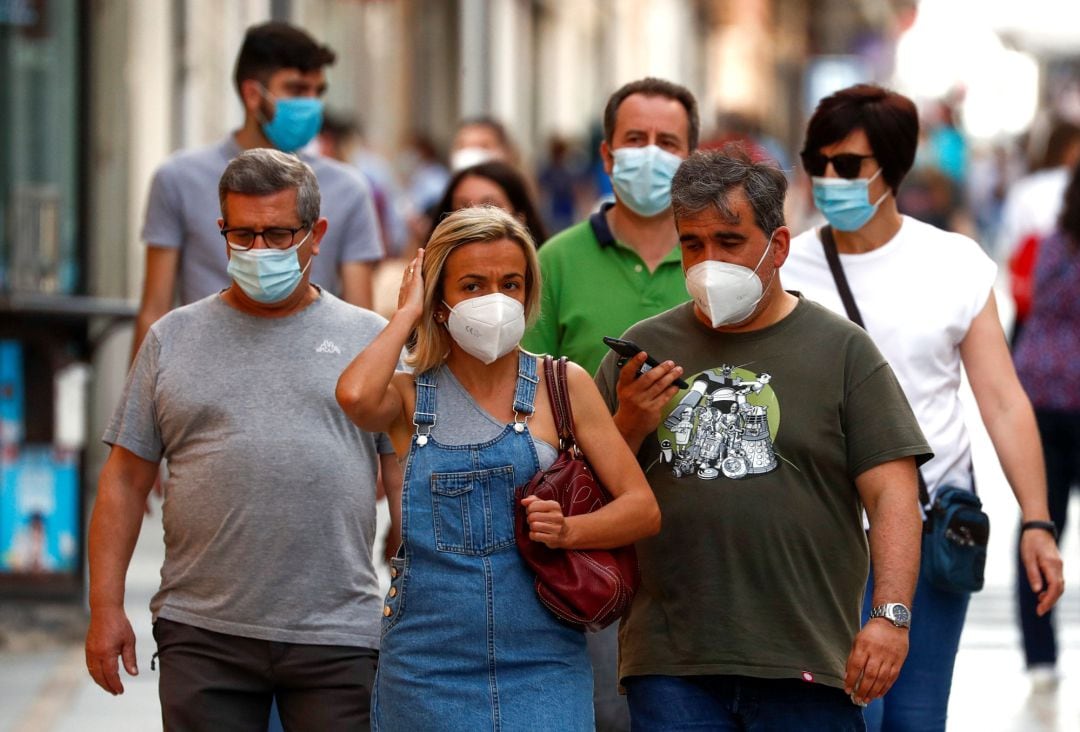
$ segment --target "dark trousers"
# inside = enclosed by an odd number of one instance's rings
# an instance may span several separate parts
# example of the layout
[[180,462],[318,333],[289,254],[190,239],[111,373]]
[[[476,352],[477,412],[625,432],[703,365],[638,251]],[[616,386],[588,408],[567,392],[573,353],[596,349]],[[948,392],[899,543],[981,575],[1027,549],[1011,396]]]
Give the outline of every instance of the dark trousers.
[[[1080,485],[1080,413],[1036,409],[1036,416],[1042,441],[1047,475],[1049,509],[1051,518],[1058,528],[1059,537],[1063,537],[1066,526],[1068,504],[1071,490]],[[1057,660],[1057,646],[1051,611],[1040,618],[1036,613],[1038,598],[1031,590],[1026,571],[1017,551],[1017,587],[1018,607],[1027,665],[1055,665]]]
[[302,730],[369,730],[370,699],[379,652],[361,647],[312,645],[274,642],[223,634],[159,618],[153,630],[157,646],[157,660],[160,665],[159,690],[164,728],[167,732],[210,731],[266,732],[272,699],[276,699],[284,729],[290,732]]

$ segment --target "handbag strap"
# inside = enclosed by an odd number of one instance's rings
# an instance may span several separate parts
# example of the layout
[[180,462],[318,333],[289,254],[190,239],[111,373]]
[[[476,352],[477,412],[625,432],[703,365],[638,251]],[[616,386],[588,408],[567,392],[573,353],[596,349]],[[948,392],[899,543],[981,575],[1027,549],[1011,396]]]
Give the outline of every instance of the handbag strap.
[[562,357],[556,361],[549,355],[544,358],[545,379],[548,389],[548,394],[558,434],[560,450],[570,450],[577,452],[576,438],[573,428],[573,417],[569,397],[569,391],[567,383],[567,357]]
[[[834,282],[849,319],[864,330],[866,329],[861,313],[855,301],[841,263],[839,257],[831,226],[825,225],[820,231],[823,248]],[[919,499],[924,511],[929,512],[931,508],[930,499],[927,486],[921,470],[917,468]]]

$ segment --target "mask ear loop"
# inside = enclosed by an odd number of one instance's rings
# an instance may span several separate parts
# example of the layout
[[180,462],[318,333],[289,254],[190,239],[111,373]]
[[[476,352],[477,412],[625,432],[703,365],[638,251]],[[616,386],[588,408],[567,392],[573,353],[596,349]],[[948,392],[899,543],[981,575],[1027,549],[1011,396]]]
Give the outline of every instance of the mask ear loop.
[[[763,262],[770,248],[775,236],[775,229],[770,236],[769,241],[766,248],[754,269],[751,276],[756,277],[758,269]],[[769,283],[763,286],[762,293],[762,298],[771,285],[772,281],[774,281],[777,268],[774,267]]]

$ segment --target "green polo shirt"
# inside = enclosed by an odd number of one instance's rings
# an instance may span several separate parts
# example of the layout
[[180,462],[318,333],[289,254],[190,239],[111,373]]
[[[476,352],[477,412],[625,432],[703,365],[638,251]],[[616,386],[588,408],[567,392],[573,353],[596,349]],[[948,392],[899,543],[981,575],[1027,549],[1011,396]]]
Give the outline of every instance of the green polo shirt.
[[[603,336],[620,337],[630,326],[689,300],[678,245],[674,246],[652,273],[635,249],[616,241],[607,224],[605,214],[612,204],[607,204],[586,221],[566,229],[545,243],[538,251],[543,281],[540,317],[526,333],[522,345],[528,351],[568,357],[594,375],[608,349],[602,341]],[[656,354],[662,360],[665,354]]]

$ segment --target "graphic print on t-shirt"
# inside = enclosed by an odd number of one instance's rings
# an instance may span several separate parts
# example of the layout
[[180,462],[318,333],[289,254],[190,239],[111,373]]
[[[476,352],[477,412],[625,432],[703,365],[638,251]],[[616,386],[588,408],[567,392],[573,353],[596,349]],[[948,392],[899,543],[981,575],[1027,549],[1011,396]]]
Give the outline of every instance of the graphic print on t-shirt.
[[671,469],[676,478],[692,476],[709,481],[722,476],[734,480],[770,472],[778,465],[773,443],[779,424],[779,403],[771,386],[769,373],[756,374],[744,368],[724,364],[687,379],[691,389],[682,391],[672,400],[656,435],[661,449],[660,461]]

